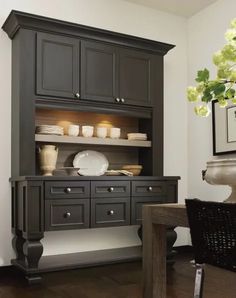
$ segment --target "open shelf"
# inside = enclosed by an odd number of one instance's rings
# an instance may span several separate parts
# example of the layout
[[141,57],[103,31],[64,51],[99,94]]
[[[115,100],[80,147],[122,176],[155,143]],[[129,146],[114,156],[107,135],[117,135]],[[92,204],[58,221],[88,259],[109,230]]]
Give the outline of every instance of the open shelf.
[[151,141],[137,141],[139,140],[133,141],[125,139],[118,139],[104,138],[106,139],[95,137],[88,137],[90,138],[77,136],[78,137],[68,136],[47,135],[36,134],[35,137],[35,142],[60,143],[80,144],[99,145],[105,145],[120,146],[141,147],[151,147]]

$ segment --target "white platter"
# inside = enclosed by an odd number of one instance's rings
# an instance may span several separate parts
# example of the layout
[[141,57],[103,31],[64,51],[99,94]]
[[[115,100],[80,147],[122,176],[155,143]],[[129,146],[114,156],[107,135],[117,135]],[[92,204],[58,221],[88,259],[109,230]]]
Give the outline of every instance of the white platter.
[[109,164],[109,163],[106,157],[101,153],[96,151],[90,150],[86,150],[78,153],[76,155],[73,161],[73,166],[76,168],[80,168],[78,172],[80,175],[87,176],[98,176],[105,175],[103,174],[107,171]]

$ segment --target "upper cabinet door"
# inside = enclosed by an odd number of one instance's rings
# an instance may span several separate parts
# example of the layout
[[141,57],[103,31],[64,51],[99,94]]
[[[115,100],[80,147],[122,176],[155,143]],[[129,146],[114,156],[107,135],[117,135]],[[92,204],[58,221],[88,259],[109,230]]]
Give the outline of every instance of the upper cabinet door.
[[91,100],[105,102],[116,102],[117,90],[117,58],[116,47],[96,42],[88,41],[81,41],[81,99],[87,100]]
[[146,53],[140,51],[125,49],[121,49],[119,57],[119,96],[121,103],[130,105],[143,106],[152,106],[154,101],[155,93],[155,83],[154,81],[156,69],[156,63],[154,55]]
[[62,98],[74,98],[79,97],[79,40],[72,38],[44,33],[37,33],[37,81],[36,90],[37,94]]

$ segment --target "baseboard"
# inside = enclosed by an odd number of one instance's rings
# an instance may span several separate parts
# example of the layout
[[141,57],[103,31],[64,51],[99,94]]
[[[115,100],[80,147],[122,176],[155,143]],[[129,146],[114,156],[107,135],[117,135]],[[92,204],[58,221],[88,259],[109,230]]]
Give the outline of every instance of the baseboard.
[[181,245],[183,246],[179,246],[173,247],[173,250],[177,251],[177,253],[193,253],[193,247],[190,245]]
[[6,272],[10,272],[14,271],[14,267],[12,265],[8,265],[6,266],[0,266],[0,274],[5,274]]

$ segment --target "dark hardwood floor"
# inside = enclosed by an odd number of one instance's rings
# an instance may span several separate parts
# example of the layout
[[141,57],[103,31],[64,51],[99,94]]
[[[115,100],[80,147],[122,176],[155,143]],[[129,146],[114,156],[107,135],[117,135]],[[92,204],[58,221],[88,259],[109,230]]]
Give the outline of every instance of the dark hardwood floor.
[[[141,270],[141,262],[130,263],[113,265],[100,267],[66,271],[43,274],[43,285],[31,286],[27,286],[21,274],[17,273],[11,269],[4,270],[0,269],[0,298],[93,298],[141,298],[142,294],[141,281],[142,277]],[[182,253],[177,256],[175,266],[170,270],[168,270],[168,284],[167,288],[168,298],[189,298],[193,297],[194,271],[189,262],[192,259],[190,254]],[[206,271],[206,275],[204,293],[204,298],[236,298],[236,274],[231,272],[207,266]]]

